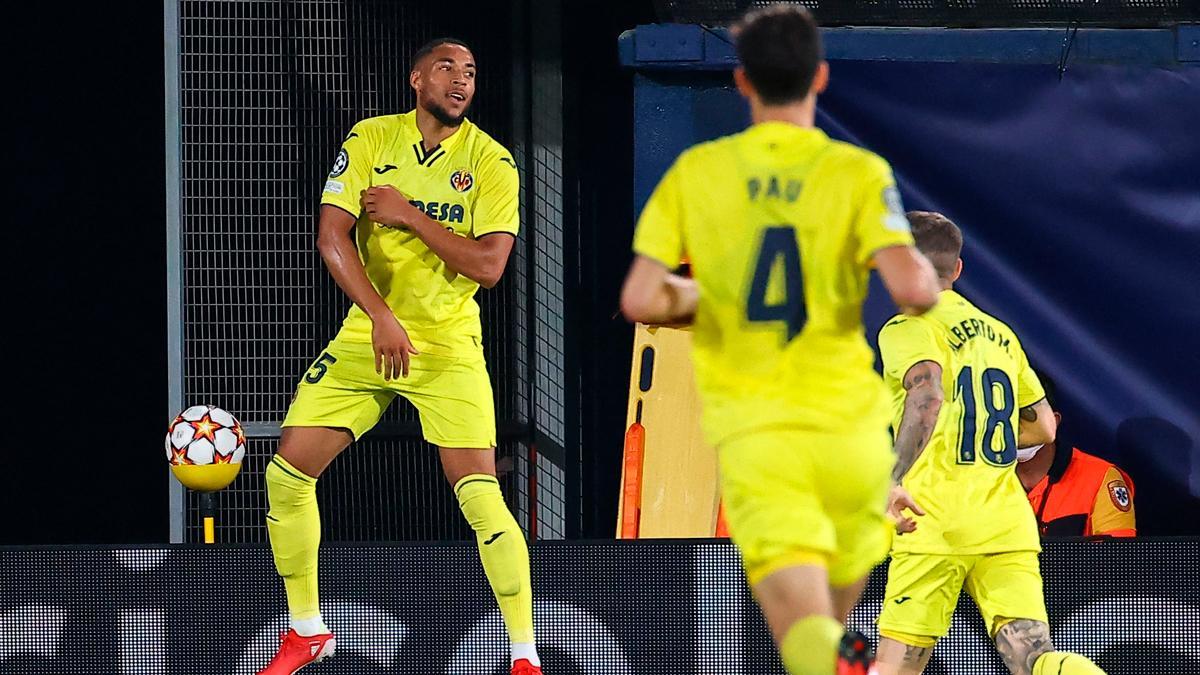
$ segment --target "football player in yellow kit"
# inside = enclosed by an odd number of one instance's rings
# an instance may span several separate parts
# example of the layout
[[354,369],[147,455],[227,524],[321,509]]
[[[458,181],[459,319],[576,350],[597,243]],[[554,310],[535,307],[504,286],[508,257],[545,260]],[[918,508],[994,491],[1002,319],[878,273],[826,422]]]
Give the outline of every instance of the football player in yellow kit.
[[397,395],[405,397],[418,409],[424,438],[438,447],[442,465],[463,513],[476,534],[480,556],[510,635],[513,675],[541,675],[534,639],[529,558],[524,535],[504,502],[495,474],[495,428],[493,395],[480,342],[479,308],[473,297],[480,286],[494,287],[504,270],[518,229],[518,173],[508,151],[464,117],[475,92],[476,65],[470,49],[458,39],[442,38],[424,45],[414,56],[409,81],[416,94],[416,108],[408,113],[370,118],[356,124],[345,139],[323,190],[317,245],[333,278],[354,303],[340,330],[303,377],[286,418],[280,446],[265,472],[270,509],[267,524],[278,573],[283,577],[292,622],[277,655],[259,675],[288,675],[331,654],[337,643],[322,618],[318,601],[317,567],[320,527],[315,492],[316,479],[340,452],[372,427]]
[[[891,534],[884,513],[894,458],[888,433],[888,400],[864,334],[861,315],[871,266],[876,266],[896,303],[914,314],[927,310],[936,300],[936,280],[930,264],[915,250],[888,163],[864,149],[832,140],[814,126],[815,101],[828,79],[816,23],[802,7],[779,5],[749,13],[736,31],[739,60],[734,82],[749,103],[753,125],[743,132],[690,148],[674,162],[641,212],[634,243],[636,257],[622,292],[622,310],[630,320],[669,324],[694,317],[693,360],[703,407],[702,425],[707,439],[718,449],[722,490],[730,532],[742,555],[748,578],[790,674],[867,673],[870,652],[861,636],[846,634],[843,622],[860,595],[867,574],[885,556]],[[686,254],[694,281],[672,274]]]
[[885,381],[893,394],[896,464],[893,474],[924,512],[907,516],[899,503],[889,508],[905,532],[894,539],[883,608],[878,622],[881,638],[877,665],[880,675],[918,675],[926,667],[937,639],[946,633],[963,586],[975,601],[1008,669],[1015,675],[1087,675],[1103,672],[1082,655],[1052,651],[1037,554],[1041,547],[1035,521],[1014,468],[1019,449],[1054,441],[1055,421],[1043,389],[1011,327],[980,310],[952,289],[962,270],[960,229],[939,213],[911,212],[908,216],[917,245],[937,270],[941,289],[936,308],[920,317],[897,316],[884,325],[879,336]]

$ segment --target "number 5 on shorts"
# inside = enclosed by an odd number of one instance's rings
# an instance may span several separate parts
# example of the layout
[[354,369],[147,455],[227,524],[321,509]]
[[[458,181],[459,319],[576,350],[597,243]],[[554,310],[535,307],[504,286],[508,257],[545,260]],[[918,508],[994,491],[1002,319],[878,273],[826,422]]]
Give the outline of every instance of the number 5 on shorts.
[[305,382],[314,384],[320,381],[326,374],[328,370],[328,364],[336,363],[337,359],[327,352],[320,355],[304,378]]

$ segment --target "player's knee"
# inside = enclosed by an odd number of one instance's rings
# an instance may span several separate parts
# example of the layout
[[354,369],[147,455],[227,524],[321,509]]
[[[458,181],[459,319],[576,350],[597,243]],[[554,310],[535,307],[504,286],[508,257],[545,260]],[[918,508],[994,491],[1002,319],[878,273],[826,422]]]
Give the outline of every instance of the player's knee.
[[439,455],[445,477],[450,484],[456,488],[466,479],[472,477],[490,477],[494,471],[494,450],[488,450],[472,448],[455,448],[439,447]]
[[453,490],[461,510],[474,531],[478,533],[489,530],[507,529],[507,521],[512,520],[512,516],[505,503],[496,477],[485,474],[470,474],[463,477],[455,483]]
[[300,426],[284,427],[276,457],[285,460],[289,467],[306,477],[319,477],[332,460],[353,442],[354,434],[349,428],[317,426],[312,427]]
[[501,539],[519,539],[523,541],[523,536],[503,497],[496,477],[484,474],[474,474],[463,477],[453,488],[461,510],[473,530],[485,545],[490,546],[500,543]]
[[797,620],[789,627],[780,643],[781,658],[789,675],[828,675],[835,670],[837,659],[837,646],[846,630],[838,621],[826,616],[814,615]]
[[1093,662],[1084,656],[1070,652],[1058,651],[1053,651],[1042,654],[1035,663],[1032,671],[1033,675],[1104,675],[1104,671]]
[[[316,479],[304,474],[290,464],[280,456],[276,454],[268,464],[265,474],[268,498],[272,512],[268,514],[268,523],[270,523],[271,514],[281,509],[286,512],[289,507],[301,506],[315,500],[315,491]],[[274,517],[278,518],[280,514],[276,513]]]

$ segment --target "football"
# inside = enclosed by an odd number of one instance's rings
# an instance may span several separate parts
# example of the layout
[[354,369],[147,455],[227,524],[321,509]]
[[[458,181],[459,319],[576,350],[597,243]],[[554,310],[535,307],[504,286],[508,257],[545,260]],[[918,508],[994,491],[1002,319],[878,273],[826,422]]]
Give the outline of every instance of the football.
[[246,441],[244,432],[238,420],[229,412],[211,405],[198,405],[187,408],[171,422],[165,440],[165,451],[169,463],[175,466],[225,464],[241,464],[246,452]]

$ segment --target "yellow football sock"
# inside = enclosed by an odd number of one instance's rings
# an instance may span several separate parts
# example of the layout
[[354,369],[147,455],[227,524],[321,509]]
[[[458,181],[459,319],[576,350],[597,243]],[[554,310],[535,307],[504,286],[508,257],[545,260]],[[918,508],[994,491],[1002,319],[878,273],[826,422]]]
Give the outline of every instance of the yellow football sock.
[[316,499],[316,479],[306,475],[278,455],[274,455],[265,472],[270,509],[267,515],[267,528],[277,570],[283,579],[292,620],[316,617],[320,614],[317,575],[320,538],[320,521]]
[[1086,657],[1075,653],[1060,651],[1053,651],[1041,655],[1034,664],[1033,675],[1105,675],[1104,671]]
[[496,598],[512,643],[534,643],[533,609],[528,548],[522,532],[505,503],[496,478],[485,474],[470,474],[458,481],[453,488],[461,509],[475,533],[483,567]]
[[780,645],[781,659],[789,675],[830,675],[836,668],[838,646],[845,632],[845,628],[837,621],[829,617],[813,615],[799,620],[791,625]]

